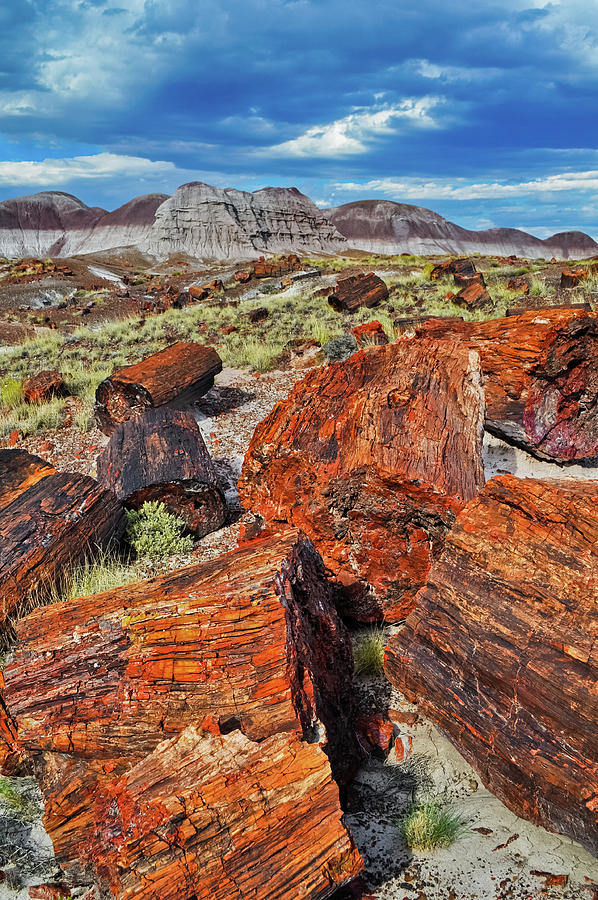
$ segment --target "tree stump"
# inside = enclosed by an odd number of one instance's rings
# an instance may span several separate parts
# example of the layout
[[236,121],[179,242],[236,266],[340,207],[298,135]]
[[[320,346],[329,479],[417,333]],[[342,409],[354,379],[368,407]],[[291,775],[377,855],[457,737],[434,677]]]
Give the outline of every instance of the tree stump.
[[598,481],[543,482],[506,475],[493,478],[461,512],[403,630],[391,638],[386,655],[386,672],[391,682],[419,705],[421,713],[436,722],[479,773],[484,784],[518,815],[574,838],[595,854],[598,850],[598,589]]
[[457,513],[484,483],[481,448],[484,403],[478,355],[447,341],[403,341],[354,353],[346,360],[309,373],[256,429],[244,461],[239,487],[242,504],[270,523],[286,522],[304,530],[314,541],[325,562],[345,589],[341,609],[358,621],[400,620],[412,607],[413,598],[426,579],[429,567]]
[[43,477],[22,493],[0,512],[0,626],[26,596],[37,589],[46,590],[62,578],[71,566],[83,561],[86,556],[120,538],[124,530],[124,514],[121,504],[111,492],[104,490],[92,478],[78,474],[58,473]]
[[117,423],[126,421],[148,409],[168,405],[177,408],[184,407],[205,394],[214,385],[214,378],[222,369],[222,362],[217,352],[212,348],[190,342],[178,342],[173,345],[133,365],[118,370],[100,384],[96,391],[95,413],[100,429],[106,434],[110,434]]
[[227,506],[214,466],[196,421],[191,414],[166,408],[148,410],[139,416],[114,427],[108,446],[97,458],[98,480],[103,487],[113,491],[129,508],[138,509],[147,501],[162,501],[169,512],[183,520],[188,530],[199,538],[222,527],[227,518]]

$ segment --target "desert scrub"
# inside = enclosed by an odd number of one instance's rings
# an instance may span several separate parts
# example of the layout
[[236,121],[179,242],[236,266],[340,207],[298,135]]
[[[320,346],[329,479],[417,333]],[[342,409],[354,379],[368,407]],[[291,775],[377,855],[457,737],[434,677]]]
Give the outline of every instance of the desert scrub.
[[163,503],[155,501],[146,501],[139,510],[127,510],[127,539],[139,558],[162,559],[175,555],[186,555],[192,550],[193,542],[191,537],[183,534],[184,528],[184,522],[179,518],[167,512]]
[[33,435],[47,430],[60,428],[64,423],[65,398],[54,398],[48,402],[37,404],[21,403],[7,411],[0,412],[0,438],[5,438],[15,429],[25,436]]
[[16,788],[14,780],[0,775],[0,801],[8,811],[18,818],[25,821],[29,821],[33,819],[37,816],[37,811],[33,803]]
[[384,663],[385,635],[383,629],[371,629],[360,636],[356,641],[353,649],[355,673],[359,675],[382,675],[384,672]]
[[406,816],[397,823],[402,836],[409,849],[427,851],[450,846],[459,836],[463,832],[466,823],[462,816],[438,800],[433,800],[412,805]]
[[69,601],[81,597],[89,596],[126,585],[140,579],[140,573],[137,566],[109,551],[99,551],[97,555],[89,557],[83,563],[72,570],[59,587],[53,587],[48,598],[49,602]]

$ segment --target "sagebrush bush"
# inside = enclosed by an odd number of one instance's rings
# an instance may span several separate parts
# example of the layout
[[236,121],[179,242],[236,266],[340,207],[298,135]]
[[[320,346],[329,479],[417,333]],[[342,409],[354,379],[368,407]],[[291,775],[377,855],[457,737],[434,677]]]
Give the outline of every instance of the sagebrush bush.
[[179,518],[167,512],[163,503],[155,501],[146,501],[139,510],[127,510],[127,539],[139,558],[162,559],[175,555],[183,555],[189,553],[193,546],[193,540],[191,536],[184,535],[184,522]]
[[457,838],[465,827],[465,821],[459,814],[440,802],[434,800],[422,803],[414,804],[407,814],[398,824],[402,835],[408,847],[417,850],[433,850],[437,848],[450,846]]

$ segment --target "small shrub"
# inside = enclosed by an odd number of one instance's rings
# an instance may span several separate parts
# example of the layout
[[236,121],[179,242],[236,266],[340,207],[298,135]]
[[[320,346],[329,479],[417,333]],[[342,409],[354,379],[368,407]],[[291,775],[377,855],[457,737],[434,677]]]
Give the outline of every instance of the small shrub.
[[11,409],[20,404],[22,400],[22,385],[19,380],[12,378],[7,378],[0,382],[0,406]]
[[193,545],[192,537],[183,535],[184,524],[181,519],[167,512],[162,502],[149,501],[144,503],[140,509],[127,511],[127,538],[139,558],[162,559],[175,555],[183,555],[190,552]]
[[351,356],[358,348],[356,339],[351,333],[347,333],[329,340],[323,347],[324,353],[329,361],[334,362],[340,362],[345,360]]
[[356,674],[375,675],[381,675],[384,671],[384,660],[385,638],[384,632],[379,629],[373,629],[357,642],[354,648],[354,665]]
[[462,832],[466,824],[464,819],[456,812],[438,801],[429,801],[424,803],[414,804],[407,814],[399,823],[399,829],[408,847],[415,850],[433,850],[438,848],[450,846]]
[[27,797],[20,793],[11,779],[0,775],[0,799],[7,808],[18,818],[22,820],[31,820],[36,817],[37,811],[33,803]]

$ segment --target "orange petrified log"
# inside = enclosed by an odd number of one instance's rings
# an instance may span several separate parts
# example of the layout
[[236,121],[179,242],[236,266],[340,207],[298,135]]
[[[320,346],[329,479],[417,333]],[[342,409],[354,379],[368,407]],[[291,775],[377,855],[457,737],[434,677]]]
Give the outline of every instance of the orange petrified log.
[[116,423],[126,421],[149,408],[167,405],[181,407],[200,397],[214,385],[214,377],[222,370],[222,362],[215,349],[191,342],[177,342],[171,346],[146,358],[140,362],[116,371],[99,385],[96,391],[95,413],[99,426],[104,433],[110,434]]
[[256,429],[244,461],[239,487],[243,504],[269,522],[287,522],[303,529],[312,538],[328,566],[346,588],[344,612],[361,621],[401,619],[410,609],[416,592],[426,580],[430,562],[460,508],[483,484],[481,453],[483,398],[478,356],[466,348],[435,340],[394,344],[359,351],[344,362],[313,371],[291,391]]
[[41,458],[19,449],[5,449],[0,451],[0,511],[7,507],[22,494],[39,481],[47,476],[55,473],[55,469],[52,465]]
[[520,315],[479,322],[452,321],[449,328],[444,319],[431,319],[416,330],[416,338],[440,336],[462,342],[479,352],[484,378],[486,401],[486,426],[488,430],[540,457],[559,460],[590,458],[598,454],[598,368],[595,363],[598,353],[598,316],[583,310],[558,308],[529,311]]
[[286,897],[285,884],[296,897],[326,897],[361,869],[361,860],[341,822],[338,789],[331,776],[348,781],[361,755],[351,724],[351,640],[335,610],[322,562],[310,541],[292,530],[284,535],[258,541],[212,562],[99,595],[38,609],[19,624],[19,642],[6,671],[6,704],[18,725],[21,743],[34,758],[45,805],[45,826],[53,842],[58,861],[73,880],[99,882],[120,899]]
[[575,838],[595,853],[598,849],[598,539],[598,481],[543,482],[506,475],[493,478],[461,512],[403,630],[391,639],[386,654],[386,671],[390,681],[420,706],[421,712],[436,722],[477,770],[486,786],[517,814]]

